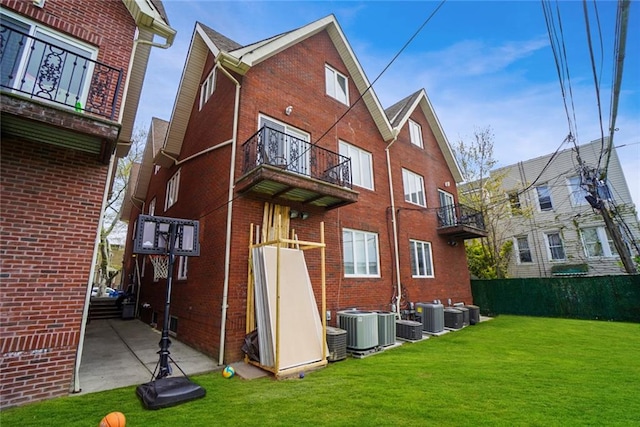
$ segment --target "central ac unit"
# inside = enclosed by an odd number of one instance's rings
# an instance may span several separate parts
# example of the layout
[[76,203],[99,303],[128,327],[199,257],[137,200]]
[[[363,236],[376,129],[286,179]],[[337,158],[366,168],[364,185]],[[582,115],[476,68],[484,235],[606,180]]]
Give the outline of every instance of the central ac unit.
[[457,308],[448,307],[444,309],[444,323],[446,328],[455,329],[461,329],[463,326],[463,312]]
[[436,334],[444,331],[444,306],[439,303],[418,303],[416,306],[416,312],[420,315],[424,331],[430,333]]
[[378,346],[379,339],[378,334],[378,317],[377,313],[369,311],[353,310],[338,311],[340,329],[347,330],[347,348],[353,350],[366,350]]
[[328,326],[326,328],[326,336],[328,349],[328,353],[327,359],[332,362],[342,360],[347,357],[347,331],[342,329]]
[[422,339],[422,324],[419,322],[408,320],[396,320],[396,333],[398,337],[404,339],[413,341]]
[[480,309],[478,306],[474,305],[465,305],[465,307],[469,309],[469,321],[470,325],[474,325],[480,322]]
[[396,325],[395,327],[396,314],[391,312],[381,311],[377,311],[378,319],[378,340],[379,338],[378,346],[388,346],[394,344],[396,340]]

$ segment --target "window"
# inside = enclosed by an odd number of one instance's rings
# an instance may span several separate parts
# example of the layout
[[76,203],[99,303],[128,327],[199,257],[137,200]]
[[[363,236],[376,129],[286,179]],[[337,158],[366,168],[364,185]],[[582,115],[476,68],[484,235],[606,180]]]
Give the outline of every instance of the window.
[[347,229],[343,229],[343,258],[345,276],[358,277],[379,277],[378,240],[377,234],[373,233]]
[[554,232],[545,234],[547,242],[549,259],[552,261],[565,260],[565,253],[562,239],[559,233]]
[[178,259],[178,270],[177,279],[182,280],[187,279],[188,263],[188,261],[189,257],[185,256],[179,256]]
[[[72,39],[62,34],[22,19],[17,15],[10,14],[2,11],[2,23],[7,29],[3,37],[3,51],[1,81],[2,86],[11,88],[38,98],[53,101],[74,108],[85,108],[93,69],[93,61],[97,56],[97,50],[77,40]],[[28,38],[17,31],[33,37]]]
[[170,316],[169,323],[169,334],[173,336],[177,336],[178,322],[178,318],[174,316]]
[[307,146],[310,140],[310,135],[303,131],[271,118],[260,115],[258,125],[261,130],[264,126],[266,134],[262,135],[264,139],[264,151],[266,158],[262,160],[267,164],[280,167],[289,171],[309,176],[309,150]]
[[536,188],[538,199],[539,206],[541,211],[549,211],[553,209],[550,190],[547,185],[537,186]]
[[454,226],[456,223],[456,215],[455,210],[454,199],[453,195],[442,190],[438,190],[439,196],[440,206],[441,208],[439,212],[441,222],[442,223],[438,225],[449,226]]
[[416,278],[425,277],[434,277],[433,269],[431,245],[429,242],[426,242],[414,240],[410,240],[411,258],[411,263],[412,277]]
[[154,165],[154,175],[158,173],[161,168],[161,166],[159,165]]
[[[580,176],[575,176],[567,179],[571,198],[572,206],[586,205],[588,203],[585,197],[590,193],[581,185],[582,181]],[[612,198],[610,190],[607,182],[600,181],[598,182],[597,193],[601,200],[611,200]]]
[[148,215],[149,215],[153,216],[155,213],[156,199],[155,197],[150,201],[148,209]]
[[424,182],[423,177],[408,170],[404,169],[402,170],[403,176],[403,181],[405,201],[407,201],[421,206],[426,207],[425,195],[424,188]]
[[521,205],[518,192],[512,192],[508,193],[508,198],[512,215],[520,215],[522,214]]
[[411,120],[408,121],[409,125],[410,137],[411,143],[421,148],[423,148],[423,143],[421,127],[419,124]]
[[348,87],[348,81],[347,77],[343,75],[334,69],[327,65],[325,65],[326,90],[326,94],[349,106]]
[[618,254],[613,241],[608,232],[604,227],[588,227],[580,230],[585,254],[588,258],[599,257],[617,257]]
[[368,152],[340,140],[339,145],[339,154],[340,154],[351,159],[352,175],[353,184],[362,187],[373,190],[372,154]]
[[203,82],[201,86],[200,98],[199,109],[201,110],[213,93],[215,89],[215,80],[216,72],[215,74],[215,67]]
[[178,196],[179,185],[180,177],[180,171],[179,169],[167,183],[166,190],[165,211],[175,204],[177,202]]
[[518,254],[518,263],[532,263],[532,257],[527,236],[517,236],[516,239],[516,250]]

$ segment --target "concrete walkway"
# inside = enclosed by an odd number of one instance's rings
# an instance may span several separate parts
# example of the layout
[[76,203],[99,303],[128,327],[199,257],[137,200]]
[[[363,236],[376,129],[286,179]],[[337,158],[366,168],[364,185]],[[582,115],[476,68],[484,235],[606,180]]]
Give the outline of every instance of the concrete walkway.
[[[159,343],[161,336],[160,332],[138,320],[105,319],[103,320],[93,320],[87,325],[80,371],[80,394],[84,394],[107,390],[149,382],[158,362]],[[170,356],[187,375],[194,375],[221,369],[213,359],[171,337]],[[182,372],[172,363],[173,376],[181,376]]]

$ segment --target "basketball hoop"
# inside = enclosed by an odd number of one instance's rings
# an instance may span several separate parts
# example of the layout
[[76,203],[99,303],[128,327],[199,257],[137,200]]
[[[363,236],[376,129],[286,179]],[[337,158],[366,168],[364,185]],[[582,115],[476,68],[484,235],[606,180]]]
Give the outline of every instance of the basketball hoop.
[[169,257],[166,255],[150,254],[149,256],[154,268],[154,282],[162,278],[168,278],[168,261]]

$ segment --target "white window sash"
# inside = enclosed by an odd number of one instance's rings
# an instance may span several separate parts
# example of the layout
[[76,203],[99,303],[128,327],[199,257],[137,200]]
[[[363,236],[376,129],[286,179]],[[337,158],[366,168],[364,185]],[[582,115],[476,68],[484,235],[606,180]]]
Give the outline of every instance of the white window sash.
[[421,126],[417,123],[409,119],[408,124],[409,122],[410,139],[411,143],[423,149],[423,142]]

